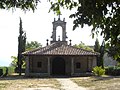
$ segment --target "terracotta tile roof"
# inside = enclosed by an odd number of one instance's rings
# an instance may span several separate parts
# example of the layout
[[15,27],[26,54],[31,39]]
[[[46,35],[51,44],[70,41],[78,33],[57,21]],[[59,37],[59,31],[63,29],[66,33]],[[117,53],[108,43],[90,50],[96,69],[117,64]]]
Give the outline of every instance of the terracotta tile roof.
[[53,43],[47,46],[41,48],[35,49],[31,51],[24,52],[23,55],[27,55],[25,56],[30,55],[99,55],[99,53],[85,50],[80,48],[76,48],[72,46],[68,45],[58,42],[54,43]]

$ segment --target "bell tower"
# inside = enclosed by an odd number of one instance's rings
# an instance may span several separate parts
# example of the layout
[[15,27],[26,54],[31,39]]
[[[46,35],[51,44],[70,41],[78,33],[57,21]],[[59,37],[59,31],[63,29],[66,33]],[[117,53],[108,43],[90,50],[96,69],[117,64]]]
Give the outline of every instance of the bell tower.
[[51,43],[56,42],[57,42],[56,37],[56,32],[58,31],[55,29],[59,26],[63,27],[62,28],[62,40],[60,41],[64,42],[68,42],[66,40],[67,36],[66,35],[66,25],[65,18],[62,20],[61,21],[60,16],[59,14],[58,21],[57,19],[56,21],[54,17],[54,22],[52,22],[53,26],[53,30],[51,38],[52,38],[52,39]]

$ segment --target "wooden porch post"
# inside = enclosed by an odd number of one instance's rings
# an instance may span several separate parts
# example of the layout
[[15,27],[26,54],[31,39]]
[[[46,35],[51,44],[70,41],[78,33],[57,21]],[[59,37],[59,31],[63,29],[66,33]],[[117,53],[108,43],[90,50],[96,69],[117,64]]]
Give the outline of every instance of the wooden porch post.
[[50,77],[50,57],[48,57],[48,74]]
[[71,61],[71,77],[74,73],[74,58],[72,58]]

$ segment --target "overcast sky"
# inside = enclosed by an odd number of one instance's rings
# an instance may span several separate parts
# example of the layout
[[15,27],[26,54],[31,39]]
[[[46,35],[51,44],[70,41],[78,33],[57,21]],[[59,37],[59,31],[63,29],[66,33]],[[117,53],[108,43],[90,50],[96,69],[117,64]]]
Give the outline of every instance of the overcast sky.
[[[36,8],[38,8],[34,13],[31,11],[24,12],[18,9],[17,10],[13,12],[12,10],[0,10],[0,43],[1,41],[0,48],[0,66],[8,66],[11,62],[12,61],[11,56],[15,56],[17,55],[18,45],[19,26],[19,17],[23,18],[22,19],[23,25],[23,30],[26,31],[27,35],[27,41],[37,41],[43,45],[44,47],[46,44],[46,39],[47,39],[51,40],[52,30],[52,23],[54,20],[54,18],[58,19],[58,17],[52,12],[48,13],[50,5],[48,4],[50,3],[44,2],[43,4],[43,2]],[[68,42],[71,38],[72,40],[72,45],[77,44],[81,43],[79,42],[81,41],[87,45],[94,45],[95,41],[96,38],[92,39],[91,34],[91,27],[88,27],[87,25],[83,28],[81,29],[80,27],[78,28],[74,31],[72,29],[73,24],[73,19],[70,19],[69,17],[70,13],[74,12],[74,10],[72,11],[62,10],[61,20],[63,20],[64,17],[67,23],[66,28],[68,39],[67,38]],[[61,35],[61,27],[58,27],[57,30],[57,36]],[[101,44],[102,40],[102,37],[98,37]]]

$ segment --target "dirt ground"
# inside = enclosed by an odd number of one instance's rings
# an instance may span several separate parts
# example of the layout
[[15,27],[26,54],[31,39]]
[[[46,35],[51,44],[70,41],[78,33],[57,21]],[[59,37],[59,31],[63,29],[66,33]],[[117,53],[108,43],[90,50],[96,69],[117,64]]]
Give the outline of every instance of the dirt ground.
[[[68,87],[71,88],[74,86],[68,84],[67,82],[67,84],[64,82],[64,84],[61,84],[60,80],[61,80],[65,81],[66,80],[66,77],[65,80],[64,79],[64,78],[27,78],[23,76],[17,76],[13,75],[15,76],[10,76],[2,78],[0,78],[0,90],[68,90],[70,89],[65,89],[61,87],[65,86],[63,87],[67,88],[66,85],[70,86]],[[90,76],[92,77],[71,77],[67,78],[68,79],[75,83],[80,87],[84,87],[82,88],[89,90],[87,89],[92,90],[120,90],[120,77],[110,77],[112,76],[104,77],[96,77]]]
[[89,77],[80,77],[72,78],[71,80],[76,83],[80,86],[88,88],[91,90],[120,90],[120,76],[108,76],[98,77],[93,76]]
[[8,76],[10,77],[1,78],[0,81],[0,90],[34,90],[32,89],[36,90],[34,89],[41,90],[59,90],[60,86],[59,82],[55,79],[53,78],[27,78],[23,76]]

